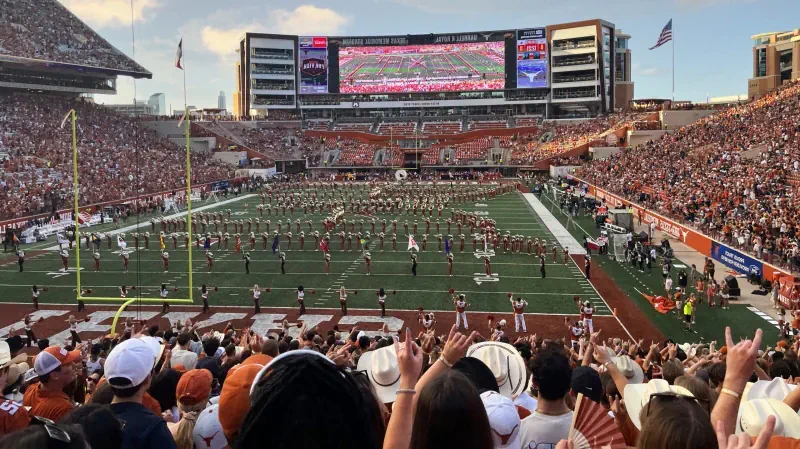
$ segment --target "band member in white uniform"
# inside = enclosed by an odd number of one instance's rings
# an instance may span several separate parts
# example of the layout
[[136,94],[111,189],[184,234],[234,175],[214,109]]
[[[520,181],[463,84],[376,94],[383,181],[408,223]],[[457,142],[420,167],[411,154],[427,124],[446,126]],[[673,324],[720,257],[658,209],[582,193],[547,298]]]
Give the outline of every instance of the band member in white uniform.
[[457,311],[456,320],[456,327],[459,328],[462,320],[464,324],[464,329],[468,329],[468,324],[465,310],[470,305],[466,302],[465,295],[461,294],[454,298],[454,303],[456,307],[456,313]]
[[518,334],[521,328],[523,332],[527,332],[526,325],[524,317],[524,310],[528,303],[523,298],[519,297],[515,300],[512,299],[511,301],[514,312],[515,324],[515,330]]
[[586,300],[581,308],[581,312],[583,316],[583,325],[584,329],[588,331],[590,334],[593,333],[593,328],[592,317],[594,309],[590,301]]

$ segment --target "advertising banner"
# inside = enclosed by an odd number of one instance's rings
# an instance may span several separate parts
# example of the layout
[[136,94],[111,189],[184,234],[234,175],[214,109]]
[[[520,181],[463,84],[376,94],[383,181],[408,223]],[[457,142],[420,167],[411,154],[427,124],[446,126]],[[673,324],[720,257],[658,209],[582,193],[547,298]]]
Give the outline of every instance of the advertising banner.
[[546,88],[548,85],[547,63],[548,59],[548,46],[544,28],[536,28],[538,29],[521,30],[517,30],[517,87],[522,89],[525,88]]
[[328,56],[327,47],[328,43],[326,37],[301,36],[298,38],[299,58],[300,84],[300,94],[321,94],[328,93]]
[[714,241],[712,244],[712,258],[717,261],[741,274],[747,275],[752,274],[762,275],[763,271],[763,263],[741,252],[721,243]]

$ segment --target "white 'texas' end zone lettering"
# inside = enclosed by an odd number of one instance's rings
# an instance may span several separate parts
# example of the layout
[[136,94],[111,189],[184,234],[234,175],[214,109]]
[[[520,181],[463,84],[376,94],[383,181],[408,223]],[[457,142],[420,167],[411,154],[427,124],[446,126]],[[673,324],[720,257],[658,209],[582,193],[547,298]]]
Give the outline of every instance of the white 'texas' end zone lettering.
[[[63,316],[69,312],[66,310],[39,310],[30,314],[32,323],[36,323],[40,318],[45,319],[53,317]],[[24,321],[19,321],[0,329],[0,338],[4,338],[8,336],[10,330],[13,329],[17,331],[23,331],[24,335]],[[20,334],[24,340],[27,340],[27,336]]]
[[[110,320],[116,315],[116,311],[98,311],[88,315],[90,320],[87,322],[82,321],[77,324],[77,332],[97,332],[105,334],[111,329],[111,322],[104,324],[99,324],[105,321]],[[119,315],[122,320],[118,321],[118,327],[123,320],[128,318],[149,320],[158,315],[157,312],[123,312]],[[65,339],[72,337],[68,328],[63,331],[49,337],[50,344],[59,346],[64,344]]]
[[[404,320],[394,317],[366,316],[353,316],[349,315],[341,317],[338,324],[341,325],[355,325],[361,323],[379,323],[381,324],[386,323],[390,332],[397,332],[403,328]],[[382,331],[365,331],[366,335],[371,337],[378,336],[382,336]]]

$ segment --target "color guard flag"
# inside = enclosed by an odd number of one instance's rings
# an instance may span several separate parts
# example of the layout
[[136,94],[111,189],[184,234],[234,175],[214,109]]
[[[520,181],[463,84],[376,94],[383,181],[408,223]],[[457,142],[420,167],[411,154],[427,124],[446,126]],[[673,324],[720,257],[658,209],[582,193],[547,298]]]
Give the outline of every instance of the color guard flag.
[[419,248],[413,237],[414,236],[409,235],[408,250],[409,252],[411,249],[415,249],[419,252]]
[[62,121],[59,127],[63,129],[67,121],[70,117],[74,110],[71,109],[65,116]]
[[450,238],[445,238],[445,245],[444,250],[446,254],[449,254],[451,250]]
[[186,113],[185,110],[181,117],[177,125],[177,128],[181,128],[181,127],[183,124],[186,117]]
[[320,243],[320,249],[324,252],[328,252],[328,243],[324,240],[323,239]]
[[182,59],[183,55],[182,50],[182,37],[178,45],[176,54],[175,63],[176,68],[183,70],[182,63]]

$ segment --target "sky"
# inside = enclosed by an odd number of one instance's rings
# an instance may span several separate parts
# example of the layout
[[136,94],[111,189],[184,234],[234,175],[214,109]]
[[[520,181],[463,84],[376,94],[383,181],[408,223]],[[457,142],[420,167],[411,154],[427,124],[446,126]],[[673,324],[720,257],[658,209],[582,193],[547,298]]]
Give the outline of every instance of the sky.
[[[96,100],[101,103],[130,103],[134,97],[145,101],[153,92],[165,93],[167,109],[183,109],[183,73],[173,66],[178,41],[183,37],[186,72],[188,104],[199,108],[216,107],[219,91],[225,91],[229,111],[234,87],[234,64],[238,39],[246,31],[280,34],[329,35],[419,34],[528,28],[598,18],[611,22],[631,36],[632,70],[636,98],[672,97],[672,43],[650,52],[666,22],[672,17],[675,40],[675,97],[679,100],[705,101],[707,97],[747,94],[747,79],[752,76],[752,35],[766,32],[791,30],[800,27],[800,2],[780,0],[578,0],[532,2],[528,0],[324,0],[277,1],[231,0],[224,2],[205,0],[133,0],[135,60],[154,74],[152,80],[133,81],[126,77],[118,78],[118,95],[97,95]],[[130,0],[58,0],[129,57],[133,55]]]

